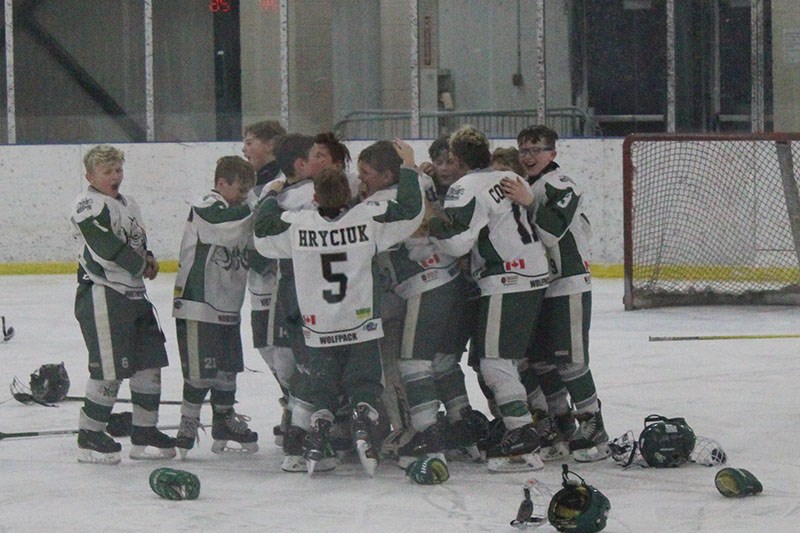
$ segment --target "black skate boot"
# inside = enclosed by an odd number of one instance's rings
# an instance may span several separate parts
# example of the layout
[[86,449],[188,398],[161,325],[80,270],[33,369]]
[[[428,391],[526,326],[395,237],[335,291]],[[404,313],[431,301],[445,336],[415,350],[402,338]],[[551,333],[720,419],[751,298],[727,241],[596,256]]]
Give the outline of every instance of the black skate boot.
[[424,457],[435,457],[445,462],[443,429],[441,421],[438,421],[421,432],[416,432],[411,440],[398,450],[398,465],[405,470],[412,463],[418,459]]
[[[132,446],[129,457],[135,460],[148,460],[171,459],[175,457],[176,453],[176,440],[160,431],[156,427],[150,426],[133,426],[131,434],[131,440]],[[147,451],[149,447],[152,451]]]
[[[232,408],[222,413],[214,412],[212,422],[212,437],[214,440],[211,451],[218,454],[229,452],[252,454],[258,451],[258,434],[250,430],[247,423],[249,417],[236,413]],[[228,446],[229,442],[239,443],[239,447],[234,447]]]
[[532,413],[535,428],[540,439],[540,456],[543,461],[552,461],[568,457],[570,453],[568,444],[558,430],[556,425],[551,417],[544,410],[534,409]]
[[275,445],[282,448],[283,444],[283,437],[287,429],[291,423],[291,410],[288,406],[288,401],[284,398],[280,398],[279,402],[282,408],[282,415],[280,424],[273,427],[273,433]]
[[120,457],[121,445],[104,432],[80,429],[77,438],[79,451],[78,458],[78,462],[85,463],[106,464],[110,465],[119,463],[121,459]]
[[353,436],[359,458],[364,469],[367,474],[372,477],[376,470],[379,458],[378,448],[375,444],[372,436],[377,426],[377,412],[368,404],[363,402],[358,404],[353,414]]
[[579,425],[578,429],[574,437],[570,442],[569,445],[572,456],[577,462],[592,462],[604,459],[610,455],[610,450],[608,444],[609,438],[604,426],[601,412],[599,410],[594,413],[584,413],[576,415]]
[[283,437],[283,450],[284,456],[282,464],[282,470],[289,472],[306,472],[307,468],[306,461],[304,457],[304,446],[307,432],[301,428],[291,424],[286,430]]
[[180,453],[182,459],[186,459],[189,450],[193,448],[195,443],[198,439],[199,418],[189,417],[182,415],[178,431],[176,437],[176,447]]
[[502,418],[498,417],[489,422],[485,435],[477,440],[478,448],[485,460],[486,453],[489,449],[499,444],[502,440],[506,432],[506,428]]
[[489,470],[496,472],[517,472],[539,470],[545,467],[539,455],[540,448],[539,437],[532,422],[521,427],[507,431],[500,443],[493,446],[487,450],[486,455]]
[[480,462],[482,457],[477,444],[488,435],[489,422],[486,415],[466,405],[461,412],[461,419],[449,425],[445,437],[445,454],[448,460],[474,462]]
[[332,424],[329,420],[320,418],[314,424],[311,432],[306,435],[304,456],[309,475],[334,469],[336,465],[335,454],[330,442],[329,436]]

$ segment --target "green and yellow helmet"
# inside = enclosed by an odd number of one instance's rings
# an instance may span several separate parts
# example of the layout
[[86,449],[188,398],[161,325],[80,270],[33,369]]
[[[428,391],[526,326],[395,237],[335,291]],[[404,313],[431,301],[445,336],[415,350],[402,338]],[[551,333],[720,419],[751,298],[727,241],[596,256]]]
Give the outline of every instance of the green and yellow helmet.
[[[610,503],[607,497],[594,487],[585,483],[584,479],[569,470],[567,465],[563,465],[562,482],[563,488],[555,494],[551,500],[548,510],[548,520],[558,532],[591,533],[602,531],[606,526]],[[568,479],[570,474],[578,479]]]

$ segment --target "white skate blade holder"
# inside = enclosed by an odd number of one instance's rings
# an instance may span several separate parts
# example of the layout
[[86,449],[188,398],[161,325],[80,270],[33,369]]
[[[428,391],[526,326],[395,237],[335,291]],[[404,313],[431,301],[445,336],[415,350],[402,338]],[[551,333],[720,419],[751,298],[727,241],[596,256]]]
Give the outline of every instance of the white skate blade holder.
[[374,477],[375,471],[377,467],[377,459],[368,457],[367,454],[370,451],[371,447],[367,441],[360,439],[356,441],[356,446],[360,461],[365,472],[369,477]]
[[505,473],[510,472],[523,472],[543,470],[544,464],[538,453],[529,453],[512,456],[498,457],[488,459],[488,470],[491,472]]
[[257,442],[243,443],[236,443],[238,446],[230,444],[236,441],[226,440],[214,440],[212,446],[211,451],[216,454],[254,454],[259,450]]
[[572,451],[572,458],[577,462],[595,462],[607,458],[611,453],[607,442],[590,448]]
[[77,459],[79,463],[90,464],[114,465],[121,462],[121,458],[119,452],[103,453],[92,450],[79,448],[79,453]]
[[[135,460],[162,460],[175,458],[176,454],[175,448],[159,448],[154,446],[142,445],[133,445],[129,454],[130,459]],[[182,449],[182,457],[186,451]]]

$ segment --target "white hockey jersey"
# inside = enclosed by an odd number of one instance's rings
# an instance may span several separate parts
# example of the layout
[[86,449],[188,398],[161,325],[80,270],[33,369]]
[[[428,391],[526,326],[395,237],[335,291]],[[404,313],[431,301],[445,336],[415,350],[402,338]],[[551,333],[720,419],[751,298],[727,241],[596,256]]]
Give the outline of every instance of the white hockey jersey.
[[589,262],[591,227],[583,208],[584,193],[574,180],[562,173],[557,164],[553,162],[546,168],[544,173],[534,179],[530,185],[534,194],[534,204],[528,208],[533,211],[533,218],[537,232],[545,246],[550,266],[549,286],[544,297],[554,297],[591,291],[592,286]]
[[77,248],[77,258],[84,275],[93,283],[106,286],[132,299],[142,299],[146,292],[143,276],[146,266],[147,242],[146,233],[139,208],[134,199],[123,195],[113,198],[98,191],[90,186],[86,191],[77,196],[72,206],[70,217],[72,229],[71,233]]
[[[255,251],[253,244],[253,252],[250,262],[250,269],[248,273],[247,285],[250,296],[251,310],[256,311],[269,310],[272,306],[277,286],[277,260],[270,258],[265,258]],[[279,180],[285,182],[285,175],[281,172],[271,181],[261,185],[257,185],[253,192],[257,195],[257,203],[262,202],[271,183]]]
[[211,191],[191,208],[181,243],[178,272],[176,276],[172,317],[221,324],[238,324],[241,319],[241,309],[246,288],[248,265],[248,245],[251,241],[252,225],[252,211],[247,203],[231,207],[217,191]]
[[[459,275],[458,258],[439,251],[427,236],[411,237],[379,255],[377,261],[382,269],[388,271],[387,275],[392,281],[392,290],[405,300],[446,284]],[[419,174],[419,180],[427,202],[439,207],[433,179],[424,174]],[[397,193],[397,185],[376,192],[366,200],[381,201],[394,199]]]
[[471,252],[471,269],[482,295],[528,291],[547,287],[548,271],[544,247],[532,228],[525,210],[505,197],[499,182],[505,177],[518,177],[513,172],[482,169],[468,173],[449,187],[444,204],[445,211],[450,219],[449,223],[433,217],[429,222],[429,231],[439,251],[457,257]]
[[365,201],[331,219],[324,217],[316,210],[282,211],[274,198],[268,198],[260,210],[267,216],[260,217],[256,230],[255,244],[258,252],[267,257],[292,258],[299,307],[304,321],[303,331],[306,344],[312,347],[329,347],[364,342],[382,337],[383,333],[380,311],[374,288],[372,261],[375,254],[407,238],[419,227],[424,213],[420,188],[415,172],[402,173],[396,200],[379,202]]

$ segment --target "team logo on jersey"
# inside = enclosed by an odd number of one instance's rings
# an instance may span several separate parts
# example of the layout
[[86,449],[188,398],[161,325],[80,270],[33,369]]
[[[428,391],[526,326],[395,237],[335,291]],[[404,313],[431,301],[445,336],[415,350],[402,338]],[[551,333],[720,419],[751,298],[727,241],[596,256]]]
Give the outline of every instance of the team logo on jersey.
[[463,186],[455,184],[452,184],[448,190],[445,197],[445,201],[452,200],[457,200],[461,198],[465,192]]
[[316,325],[316,315],[312,314],[310,315],[303,315],[303,319],[305,324],[310,325]]
[[521,269],[525,269],[525,259],[515,259],[513,260],[505,262],[505,271],[509,271]]
[[377,330],[378,326],[378,324],[374,321],[369,321],[364,327],[365,331],[373,331]]
[[502,276],[500,279],[502,285],[507,286],[515,285],[517,284],[519,280],[518,276],[514,275],[510,276]]
[[439,263],[440,263],[439,255],[435,253],[423,261],[418,262],[422,268],[430,268]]
[[92,199],[90,198],[85,198],[81,200],[77,203],[76,209],[76,213],[80,214],[82,212],[88,209],[91,209],[92,205]]
[[124,231],[129,245],[135,249],[140,249],[145,247],[146,241],[146,236],[144,228],[139,223],[136,217],[131,216],[129,219],[129,226]]
[[242,250],[237,246],[230,249],[223,246],[217,246],[212,254],[211,261],[212,262],[220,267],[224,270],[228,271],[232,270],[237,271],[241,269],[247,269],[249,265],[246,255],[248,249]]
[[356,317],[358,319],[367,319],[371,317],[372,316],[372,312],[371,308],[360,308],[355,311]]

